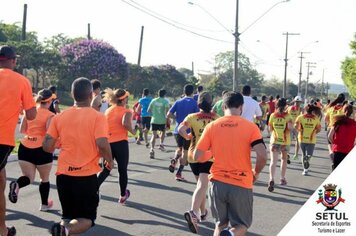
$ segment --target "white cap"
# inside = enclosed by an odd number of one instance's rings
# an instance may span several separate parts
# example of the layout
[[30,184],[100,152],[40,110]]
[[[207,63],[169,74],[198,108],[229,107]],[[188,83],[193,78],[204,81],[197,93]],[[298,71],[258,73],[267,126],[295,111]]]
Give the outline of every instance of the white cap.
[[294,99],[295,102],[302,102],[302,100],[301,96],[296,96]]

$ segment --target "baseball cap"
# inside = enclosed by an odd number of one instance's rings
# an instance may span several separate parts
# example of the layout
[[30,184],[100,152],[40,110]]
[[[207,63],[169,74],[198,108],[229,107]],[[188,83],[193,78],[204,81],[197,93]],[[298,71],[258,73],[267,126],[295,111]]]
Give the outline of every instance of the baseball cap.
[[0,47],[0,60],[5,60],[14,59],[18,57],[15,52],[13,48],[7,45],[3,45],[1,46]]
[[294,101],[298,102],[302,102],[302,100],[301,96],[296,96],[294,99]]

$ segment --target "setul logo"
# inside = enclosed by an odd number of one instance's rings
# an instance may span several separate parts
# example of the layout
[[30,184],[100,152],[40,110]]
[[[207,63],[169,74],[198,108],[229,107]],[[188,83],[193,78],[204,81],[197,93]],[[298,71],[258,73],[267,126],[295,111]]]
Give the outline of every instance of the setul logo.
[[340,187],[338,191],[336,190],[337,186],[337,185],[332,184],[328,184],[323,186],[325,191],[324,192],[321,188],[319,191],[319,199],[315,202],[317,202],[317,204],[321,203],[326,207],[325,211],[332,210],[338,211],[335,209],[334,209],[340,202],[344,203],[346,201],[341,196],[342,193]]

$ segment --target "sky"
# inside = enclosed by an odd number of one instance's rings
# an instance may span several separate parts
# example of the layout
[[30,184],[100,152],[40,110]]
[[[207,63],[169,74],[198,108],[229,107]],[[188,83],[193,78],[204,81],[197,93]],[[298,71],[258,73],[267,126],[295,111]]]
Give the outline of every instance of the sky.
[[[234,33],[236,16],[236,0],[191,0],[194,4],[190,4],[185,0],[78,0],[0,0],[2,10],[0,17],[0,21],[10,24],[22,21],[24,4],[28,4],[27,19],[27,30],[37,32],[40,40],[62,33],[69,37],[86,37],[88,22],[91,26],[91,36],[109,43],[126,57],[127,62],[137,63],[141,30],[144,25],[143,44],[141,62],[141,66],[170,64],[178,68],[192,68],[193,62],[195,73],[213,73],[215,55],[221,52],[234,50]],[[356,0],[292,0],[288,1],[270,0],[239,0],[238,23],[240,36],[239,51],[249,57],[253,66],[268,79],[272,77],[284,78],[284,60],[286,48],[286,32],[299,35],[290,35],[288,42],[288,63],[287,78],[298,84],[300,65],[300,52],[305,51],[302,68],[302,79],[306,79],[307,69],[306,62],[316,62],[309,78],[311,82],[321,82],[324,73],[324,82],[342,84],[340,65],[346,56],[352,56],[349,44],[354,38],[356,31],[356,21],[355,16]]]

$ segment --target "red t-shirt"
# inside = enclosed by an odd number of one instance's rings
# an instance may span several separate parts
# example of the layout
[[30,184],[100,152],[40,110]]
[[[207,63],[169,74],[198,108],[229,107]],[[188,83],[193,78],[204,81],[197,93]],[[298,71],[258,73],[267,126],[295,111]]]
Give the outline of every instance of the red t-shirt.
[[348,119],[346,124],[340,126],[337,132],[336,131],[333,138],[332,151],[335,152],[348,153],[353,149],[355,141],[356,135],[356,121],[352,119]]
[[272,114],[275,110],[275,101],[270,101],[268,102],[269,108],[269,113]]

